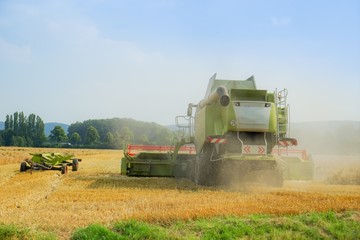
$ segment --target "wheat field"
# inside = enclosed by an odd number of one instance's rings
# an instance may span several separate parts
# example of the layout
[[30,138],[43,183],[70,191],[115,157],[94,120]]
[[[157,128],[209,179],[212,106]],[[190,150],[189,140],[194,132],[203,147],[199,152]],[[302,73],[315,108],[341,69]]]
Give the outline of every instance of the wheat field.
[[[119,174],[122,151],[116,150],[88,150],[56,149],[14,148],[0,147],[0,223],[13,224],[56,233],[60,239],[67,239],[76,228],[86,226],[92,223],[100,223],[106,225],[110,225],[119,220],[132,219],[159,223],[165,225],[174,221],[230,215],[244,215],[258,213],[282,215],[283,214],[297,214],[306,212],[360,210],[360,186],[346,185],[328,185],[318,182],[285,182],[285,186],[280,189],[253,185],[241,186],[234,186],[230,188],[219,188],[200,187],[185,179],[159,178],[144,178],[126,177]],[[29,157],[29,153],[54,151],[72,154],[82,159],[79,166],[79,171],[63,175],[58,171],[44,171],[19,173],[20,162]]]

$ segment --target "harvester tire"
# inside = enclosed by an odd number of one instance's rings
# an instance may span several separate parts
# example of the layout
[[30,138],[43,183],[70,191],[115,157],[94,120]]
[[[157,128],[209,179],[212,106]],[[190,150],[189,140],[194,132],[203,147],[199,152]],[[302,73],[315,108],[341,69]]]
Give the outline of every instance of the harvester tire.
[[201,154],[196,159],[195,166],[196,164],[195,171],[195,183],[199,185],[203,185],[207,186],[218,185],[218,178],[219,172],[220,162],[216,161],[210,161],[211,157],[215,158],[216,160],[217,155],[214,148],[215,147],[210,144],[205,146]]
[[190,162],[189,160],[189,164],[187,168],[187,173],[186,177],[191,181],[195,183],[196,183],[197,165],[196,167],[197,161],[197,160],[195,157],[193,160],[192,158]]
[[20,168],[20,172],[24,172],[28,169],[27,168],[26,162],[21,162]]
[[67,165],[65,162],[63,165],[62,163],[61,172],[62,174],[66,174],[67,172]]
[[208,156],[205,154],[201,154],[196,160],[196,168],[195,183],[199,185],[208,185],[209,171],[209,162],[207,158]]
[[73,159],[72,166],[72,171],[78,171],[79,162],[78,159]]

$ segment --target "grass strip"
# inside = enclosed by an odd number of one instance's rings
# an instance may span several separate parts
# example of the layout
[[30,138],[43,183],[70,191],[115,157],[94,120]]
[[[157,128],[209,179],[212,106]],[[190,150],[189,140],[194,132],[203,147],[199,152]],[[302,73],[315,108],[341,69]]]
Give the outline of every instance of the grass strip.
[[75,240],[86,239],[131,239],[135,240],[140,239],[231,239],[360,239],[360,212],[346,212],[340,213],[326,212],[324,213],[311,213],[299,215],[287,216],[257,215],[253,215],[245,217],[237,217],[233,216],[221,217],[184,222],[176,222],[170,225],[165,226],[141,222],[134,220],[122,221],[115,224],[110,229],[100,225],[91,225],[87,227],[76,230],[73,234],[71,239]]

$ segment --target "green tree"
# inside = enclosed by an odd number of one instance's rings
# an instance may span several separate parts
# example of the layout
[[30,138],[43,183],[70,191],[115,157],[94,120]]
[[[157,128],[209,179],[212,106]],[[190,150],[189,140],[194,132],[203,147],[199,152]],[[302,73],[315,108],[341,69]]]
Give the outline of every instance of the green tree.
[[23,147],[27,146],[27,144],[26,139],[22,136],[14,136],[16,135],[12,136],[12,146]]
[[75,145],[79,144],[81,141],[81,135],[80,137],[79,133],[75,132],[71,135],[70,140],[70,142]]
[[171,144],[172,140],[173,142],[174,136],[171,132],[171,131],[165,128],[161,128],[163,129],[159,129],[158,133],[157,131],[157,135],[158,141],[157,139],[158,144],[164,144],[164,145],[170,142]]
[[105,144],[109,147],[113,148],[115,143],[115,139],[114,135],[110,132],[107,132],[105,140]]
[[10,124],[9,122],[10,129],[14,130],[12,129],[14,129],[14,124],[13,117],[14,116],[10,115]]
[[122,133],[122,135],[124,139],[127,143],[131,143],[132,142],[134,138],[134,134],[133,133],[130,129],[129,127],[124,127]]
[[4,131],[3,136],[3,141],[5,146],[12,146],[13,144],[13,136],[15,135],[13,130],[12,129],[8,129]]
[[19,115],[19,135],[24,136],[26,136],[26,117],[23,112],[20,112]]
[[16,112],[12,115],[7,115],[5,123],[5,132],[2,133],[3,142],[5,146],[34,146],[38,147],[43,145],[44,141],[46,140],[45,131],[45,125],[40,117],[30,113],[29,117],[26,117],[23,112]]
[[19,113],[17,112],[16,111],[13,115],[14,124],[13,129],[14,129],[14,133],[17,135],[19,135]]
[[141,136],[141,143],[144,144],[149,144],[149,140],[147,136],[145,134]]
[[10,117],[11,116],[7,115],[6,116],[5,125],[4,123],[5,127],[4,125],[5,129],[6,130],[7,130],[11,128],[10,125]]
[[50,137],[49,135],[50,141],[59,143],[63,142],[67,140],[67,137],[65,131],[62,127],[58,125],[59,126],[55,126],[53,130],[50,133]]
[[26,133],[27,137],[28,137],[33,140],[34,138],[35,132],[36,116],[35,114],[31,114],[27,117],[26,126]]
[[115,138],[114,143],[114,148],[117,149],[121,149],[122,147],[122,138],[120,133],[119,132],[115,132],[114,137]]
[[100,137],[98,132],[96,128],[92,126],[89,126],[87,129],[86,134],[85,143],[90,145],[94,145],[95,144],[99,141]]
[[[155,145],[157,144],[166,145],[171,145],[174,138],[174,133],[169,130],[165,127],[155,123],[144,122],[126,118],[121,119],[119,118],[114,118],[112,119],[88,120],[81,122],[77,122],[69,126],[68,130],[68,134],[69,138],[76,132],[80,135],[82,144],[87,145],[86,139],[87,129],[89,126],[93,126],[97,130],[100,137],[99,142],[101,142],[101,147],[109,147],[113,148],[120,149],[128,143],[142,144],[146,144],[150,143]],[[108,145],[109,141],[108,131],[115,137],[113,147]]]
[[33,140],[34,142],[34,146],[37,147],[41,146],[45,141],[46,140],[45,131],[45,125],[41,118],[38,116],[36,116],[35,129]]
[[5,143],[4,142],[3,137],[4,131],[0,131],[0,146],[4,146]]
[[124,147],[128,144],[131,144],[132,143],[134,139],[134,135],[132,131],[128,127],[124,127],[121,135],[122,139],[121,146],[122,144],[122,148],[126,148]]

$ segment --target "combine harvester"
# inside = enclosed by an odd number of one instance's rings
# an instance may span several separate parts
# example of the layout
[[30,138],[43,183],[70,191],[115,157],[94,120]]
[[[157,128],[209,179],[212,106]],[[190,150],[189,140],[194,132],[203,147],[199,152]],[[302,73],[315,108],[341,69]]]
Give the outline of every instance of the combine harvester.
[[75,158],[74,159],[72,155],[63,155],[59,153],[31,153],[32,157],[31,159],[27,159],[20,164],[20,172],[26,172],[29,168],[32,174],[33,169],[34,170],[57,170],[61,171],[62,174],[66,174],[68,170],[68,166],[72,166],[72,171],[77,171],[79,166],[79,161],[81,161],[81,159]]
[[[266,90],[257,90],[253,76],[246,80],[224,80],[216,79],[216,73],[210,79],[204,99],[197,104],[190,103],[187,112],[187,116],[176,116],[176,123],[179,129],[179,135],[174,146],[154,146],[128,145],[124,152],[124,157],[121,162],[121,174],[131,176],[154,176],[183,177],[188,178],[200,185],[221,185],[236,181],[244,182],[249,181],[262,182],[274,186],[282,186],[284,178],[289,179],[312,179],[313,165],[311,159],[299,156],[289,156],[289,147],[297,145],[297,140],[288,137],[289,121],[289,108],[286,102],[287,93],[286,89],[280,91],[270,92]],[[195,114],[192,113],[195,107]]]

